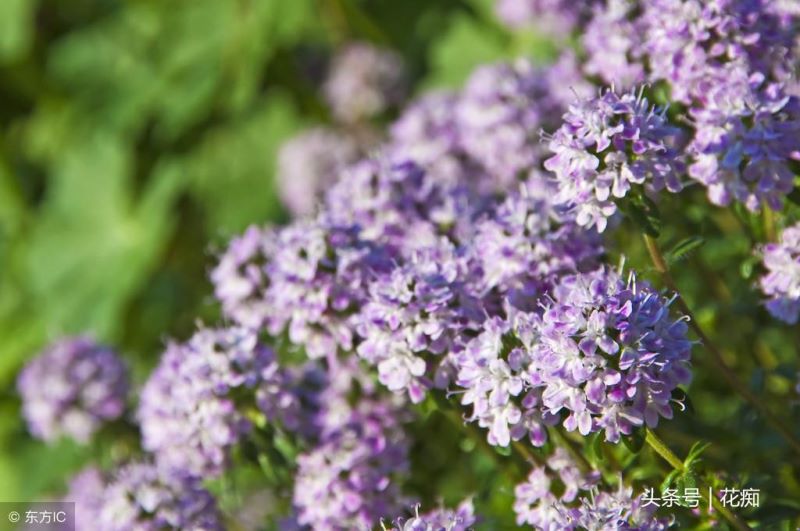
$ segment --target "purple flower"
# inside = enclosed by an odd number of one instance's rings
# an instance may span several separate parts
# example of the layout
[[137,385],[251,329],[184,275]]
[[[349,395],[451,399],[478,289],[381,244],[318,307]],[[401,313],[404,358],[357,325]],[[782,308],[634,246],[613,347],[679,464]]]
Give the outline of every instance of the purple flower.
[[407,391],[413,403],[421,401],[431,381],[426,375],[436,356],[442,357],[458,349],[458,339],[465,329],[477,330],[484,317],[480,301],[469,289],[470,264],[448,240],[441,240],[438,245],[415,252],[406,263],[375,279],[370,286],[370,297],[362,309],[357,330],[364,339],[357,349],[360,356],[378,367],[380,381],[394,392]]
[[536,67],[524,58],[511,63],[501,63],[479,67],[468,80],[456,109],[457,122],[464,151],[498,182],[500,188],[513,189],[519,181],[527,178],[530,172],[538,168],[546,152],[539,139],[540,130],[556,126],[569,101],[577,94],[586,94],[587,87],[571,55],[565,54],[557,64],[547,67]]
[[304,347],[309,358],[333,357],[339,348],[350,350],[353,344],[352,316],[358,309],[366,293],[366,279],[376,271],[387,269],[389,257],[386,249],[363,240],[358,228],[335,225],[319,220],[300,220],[283,228],[261,230],[252,226],[241,238],[233,240],[212,274],[217,298],[221,300],[225,314],[242,325],[255,328],[265,327],[273,336],[286,331],[291,342]]
[[794,45],[794,31],[766,8],[771,2],[760,0],[655,0],[644,4],[642,17],[644,44],[650,63],[651,77],[656,80],[663,79],[670,82],[672,99],[688,104],[704,101],[709,87],[724,83],[732,68],[743,70],[743,77],[768,79],[778,72],[791,71],[788,62],[792,57],[788,52]]
[[103,505],[103,495],[105,490],[106,480],[100,470],[93,465],[78,472],[69,482],[68,491],[62,501],[75,503],[75,531],[90,531],[96,527],[99,515]]
[[688,148],[693,161],[689,167],[689,176],[708,187],[709,200],[714,204],[725,206],[735,200],[741,202],[751,211],[759,211],[762,202],[775,211],[781,209],[784,196],[792,190],[794,177],[790,163],[800,159],[796,139],[800,131],[800,99],[784,95],[780,86],[754,87],[750,80],[741,79],[739,84],[734,83],[737,72],[732,72],[725,82],[708,88],[703,108],[691,110],[696,130],[694,138]]
[[406,519],[398,518],[389,529],[381,523],[383,531],[470,531],[477,521],[474,511],[474,507],[471,499],[466,499],[456,509],[438,508],[420,515],[417,507],[414,517]]
[[410,160],[399,162],[388,157],[364,160],[348,169],[337,184],[329,190],[326,199],[324,218],[327,223],[342,226],[357,226],[361,239],[389,246],[407,257],[416,249],[434,244],[443,235],[456,235],[483,204],[469,192],[468,187],[435,179],[421,166]]
[[96,519],[88,529],[101,529],[109,531],[142,531],[181,530],[188,529],[207,531],[222,530],[224,527],[213,496],[203,488],[199,479],[184,475],[173,473],[167,474],[149,463],[132,463],[117,470],[110,481],[106,484],[100,498],[102,501]]
[[512,194],[490,215],[486,216],[476,223],[475,234],[470,243],[471,251],[481,269],[480,292],[494,290],[504,295],[513,306],[523,310],[535,310],[538,306],[538,297],[549,290],[553,283],[560,275],[593,268],[603,251],[600,239],[595,231],[589,231],[576,225],[573,221],[559,213],[552,203],[553,187],[532,179],[519,193]]
[[533,469],[526,481],[516,486],[514,509],[519,525],[527,524],[544,531],[555,531],[583,529],[609,531],[621,530],[632,531],[660,531],[669,528],[672,523],[667,519],[656,518],[653,505],[645,506],[640,497],[633,497],[631,488],[623,485],[620,478],[619,488],[614,492],[599,489],[600,473],[596,471],[582,472],[568,453],[563,448],[557,448],[544,465]]
[[501,21],[508,26],[515,29],[534,26],[538,31],[542,31],[551,36],[562,40],[585,22],[592,6],[597,0],[578,2],[572,2],[568,0],[497,0],[495,7],[496,14]]
[[772,316],[789,324],[796,324],[800,315],[800,224],[796,224],[783,230],[779,243],[768,243],[762,248],[763,262],[767,272],[760,280],[761,291],[769,298],[765,305]]
[[293,499],[298,523],[316,530],[369,529],[378,524],[381,517],[387,514],[397,514],[406,503],[398,488],[395,477],[407,471],[408,443],[397,423],[398,411],[389,404],[369,398],[362,398],[339,423],[332,424],[323,431],[318,446],[298,456]]
[[676,386],[690,382],[690,354],[692,343],[686,336],[688,328],[684,318],[675,319],[670,316],[669,307],[672,301],[655,292],[647,283],[637,281],[632,275],[626,284],[617,273],[604,269],[565,277],[552,292],[552,300],[543,313],[539,344],[535,346],[534,362],[529,373],[530,384],[542,389],[542,410],[553,415],[567,414],[563,425],[570,431],[577,430],[583,435],[603,430],[608,441],[617,442],[622,434],[630,434],[636,426],[656,427],[659,417],[672,418],[672,393]]
[[129,387],[126,366],[114,351],[85,337],[61,339],[48,347],[22,369],[18,378],[17,387],[22,399],[22,411],[30,431],[35,437],[51,442],[62,436],[68,436],[83,444],[87,443],[93,434],[106,422],[117,419],[124,414]]
[[558,417],[541,411],[541,391],[530,386],[527,376],[533,360],[530,354],[539,340],[538,333],[542,325],[538,314],[514,313],[510,319],[495,317],[486,322],[481,333],[467,344],[466,348],[456,356],[457,376],[456,383],[466,391],[460,396],[462,405],[472,406],[472,415],[466,420],[475,422],[488,430],[487,439],[490,444],[507,447],[512,440],[520,440],[527,435],[534,446],[542,446],[547,440],[546,426],[558,422]]
[[372,118],[400,103],[405,96],[406,88],[404,66],[401,57],[392,51],[377,48],[367,43],[351,43],[338,52],[334,58],[324,88],[324,93],[334,116],[343,122],[350,123]]
[[348,165],[356,162],[360,154],[359,145],[345,133],[322,127],[314,127],[285,142],[280,148],[277,161],[277,180],[280,196],[291,213],[296,216],[303,216],[313,213],[324,191],[336,181],[339,171]]
[[389,131],[390,139],[387,148],[391,158],[398,161],[411,160],[420,165],[435,182],[451,186],[467,184],[479,191],[494,191],[498,184],[469,157],[462,147],[461,133],[456,120],[456,113],[461,95],[444,92],[433,92],[423,96],[407,107],[402,114],[391,126]]
[[594,14],[581,38],[582,45],[588,56],[583,69],[588,75],[600,77],[606,84],[625,90],[645,81],[645,72],[642,58],[643,52],[640,42],[642,29],[640,20],[631,17],[638,4],[632,0],[608,0],[605,5],[595,5]]
[[577,224],[588,227],[595,226],[602,233],[607,224],[607,219],[617,211],[612,198],[621,198],[628,194],[632,186],[643,186],[646,192],[656,192],[664,188],[676,193],[683,187],[680,178],[684,166],[675,147],[678,137],[678,130],[669,124],[663,112],[650,107],[642,92],[631,91],[620,96],[612,90],[606,90],[598,97],[573,104],[564,116],[564,123],[552,136],[549,146],[554,155],[545,162],[545,167],[554,172],[558,187],[556,203],[574,210]]
[[180,470],[199,475],[217,475],[227,466],[230,450],[251,428],[251,422],[241,411],[247,404],[240,403],[243,399],[258,405],[268,419],[278,419],[282,413],[290,414],[293,406],[292,397],[284,387],[284,375],[277,365],[273,350],[259,343],[255,333],[243,328],[225,329],[200,329],[185,345],[171,344],[142,390],[137,416],[140,421],[144,448],[154,453],[159,466],[172,470]]

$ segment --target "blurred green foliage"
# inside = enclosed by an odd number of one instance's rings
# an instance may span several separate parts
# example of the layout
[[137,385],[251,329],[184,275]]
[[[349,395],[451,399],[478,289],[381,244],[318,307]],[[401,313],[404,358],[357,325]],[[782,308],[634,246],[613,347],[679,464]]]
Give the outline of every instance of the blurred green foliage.
[[63,334],[89,333],[123,351],[140,383],[170,337],[187,338],[198,319],[208,322],[218,318],[206,277],[213,252],[250,223],[279,221],[285,217],[273,188],[274,154],[282,141],[307,125],[328,119],[319,98],[318,79],[306,72],[317,56],[325,60],[336,46],[350,39],[370,40],[402,52],[419,90],[440,86],[456,87],[476,64],[511,54],[515,45],[491,18],[491,0],[291,0],[3,0],[0,4],[0,339],[0,499],[30,498],[59,491],[65,477],[92,453],[66,442],[50,447],[29,438],[19,417],[14,381],[18,368],[45,343]]

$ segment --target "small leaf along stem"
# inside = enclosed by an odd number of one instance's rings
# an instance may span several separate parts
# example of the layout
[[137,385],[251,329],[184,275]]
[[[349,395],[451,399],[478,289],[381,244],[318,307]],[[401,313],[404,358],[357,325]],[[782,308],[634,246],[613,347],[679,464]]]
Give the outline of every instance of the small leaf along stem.
[[[689,319],[689,324],[697,335],[706,350],[710,355],[715,369],[719,370],[721,374],[731,388],[758,411],[769,424],[782,436],[795,452],[800,453],[800,441],[787,426],[769,410],[749,388],[740,380],[736,374],[725,362],[720,350],[710,339],[704,331],[683,298],[672,276],[658,244],[654,238],[644,233],[644,240],[651,259],[655,268],[661,276],[667,288],[677,295],[676,302],[681,310]],[[704,362],[709,359],[704,357]]]
[[[645,442],[661,457],[670,464],[672,468],[680,473],[685,471],[684,463],[653,431],[646,428]],[[711,495],[711,502],[714,508],[736,529],[740,531],[747,531],[752,529],[749,525],[732,512],[719,501],[716,496]],[[708,488],[706,485],[698,481],[698,485],[704,490]]]

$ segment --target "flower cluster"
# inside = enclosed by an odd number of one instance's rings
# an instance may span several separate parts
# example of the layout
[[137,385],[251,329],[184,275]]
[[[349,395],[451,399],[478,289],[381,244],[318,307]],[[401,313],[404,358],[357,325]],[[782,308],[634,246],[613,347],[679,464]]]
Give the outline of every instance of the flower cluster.
[[687,337],[688,326],[684,317],[676,319],[670,315],[669,307],[672,302],[632,275],[626,283],[616,272],[600,269],[591,273],[566,276],[552,292],[552,302],[545,310],[542,320],[540,343],[537,347],[536,373],[532,374],[532,385],[541,385],[543,408],[554,415],[565,410],[568,414],[563,425],[569,430],[579,430],[583,435],[604,429],[607,441],[617,442],[621,434],[629,434],[634,426],[656,427],[660,416],[672,418],[672,393],[678,385],[688,384],[691,377],[689,366],[692,343]]
[[533,26],[538,30],[543,31],[554,37],[563,39],[565,35],[569,35],[575,28],[584,22],[591,8],[592,4],[599,3],[599,0],[593,0],[581,2],[574,2],[567,0],[497,0],[495,7],[497,15],[502,22],[512,28],[521,28]]
[[558,448],[547,460],[546,464],[533,469],[525,482],[516,486],[514,509],[519,525],[527,524],[546,531],[586,529],[609,531],[621,529],[644,531],[659,531],[669,528],[669,520],[655,518],[652,506],[646,507],[640,498],[632,496],[632,489],[621,484],[615,493],[599,489],[600,477],[598,472],[584,473],[564,449]]
[[519,192],[508,196],[491,215],[484,216],[476,222],[474,235],[470,243],[470,253],[480,269],[480,275],[474,282],[478,284],[478,292],[483,293],[493,291],[502,295],[508,303],[517,308],[532,311],[538,308],[539,298],[548,291],[562,274],[593,269],[603,252],[603,245],[595,231],[588,231],[578,226],[570,216],[566,216],[553,206],[552,197],[555,190],[542,178],[532,178]]
[[466,499],[456,509],[438,508],[421,515],[416,507],[415,516],[407,519],[397,518],[392,527],[387,528],[382,524],[383,531],[470,531],[477,521],[474,511],[474,507],[471,499]]
[[640,44],[641,21],[631,16],[637,5],[636,0],[607,0],[604,4],[595,4],[594,14],[581,35],[581,43],[587,55],[583,68],[586,74],[599,77],[607,84],[618,89],[629,89],[645,81],[645,70],[642,58],[644,51]]
[[311,358],[319,358],[334,355],[339,347],[348,350],[352,348],[351,316],[364,297],[364,283],[371,270],[385,268],[390,257],[384,248],[363,240],[357,227],[340,226],[313,219],[298,221],[280,230],[250,228],[239,238],[233,240],[212,275],[218,297],[227,316],[244,326],[256,328],[264,327],[275,336],[286,330],[291,341],[304,347]]
[[672,100],[685,106],[684,122],[689,125],[687,151],[689,166],[688,175],[708,188],[709,200],[714,204],[725,206],[736,200],[754,212],[764,204],[775,210],[781,209],[783,197],[792,189],[791,163],[799,158],[794,140],[800,127],[800,112],[795,91],[798,12],[775,2],[760,0],[655,0],[647,2],[631,0],[614,0],[596,6],[586,24],[582,39],[587,59],[583,66],[584,72],[622,88],[648,80],[667,87]]
[[680,191],[682,187],[680,177],[683,166],[676,148],[679,132],[669,124],[663,112],[651,107],[640,91],[633,91],[620,95],[612,90],[607,90],[597,97],[575,103],[564,116],[564,123],[552,136],[549,146],[554,155],[545,162],[545,167],[555,174],[558,185],[557,202],[575,210],[577,223],[586,227],[596,226],[600,233],[607,227],[608,218],[617,211],[612,198],[623,198],[634,185],[643,185],[646,191],[655,192],[665,188],[672,192]]
[[155,454],[158,465],[166,469],[187,472],[198,475],[215,475],[221,473],[228,462],[230,448],[252,428],[251,422],[242,411],[247,404],[238,403],[246,396],[269,418],[291,415],[294,401],[281,382],[285,377],[277,365],[273,351],[259,342],[255,333],[243,328],[201,329],[185,344],[171,344],[142,390],[137,416],[140,422],[144,448]]
[[760,280],[761,289],[768,298],[766,305],[769,312],[776,318],[790,324],[796,324],[800,315],[800,223],[783,230],[779,243],[769,243],[763,247],[763,262],[767,272]]
[[360,313],[359,334],[365,339],[358,347],[358,354],[378,368],[380,381],[393,391],[407,390],[412,402],[419,402],[424,396],[424,389],[430,385],[421,381],[429,371],[424,353],[440,355],[457,350],[457,340],[467,327],[477,331],[484,316],[479,298],[470,292],[468,264],[453,245],[444,240],[437,245],[415,253],[404,265],[396,268],[389,274],[375,280],[370,286],[370,297]]
[[456,109],[456,119],[464,151],[476,161],[506,189],[528,176],[530,172],[538,169],[545,153],[539,138],[540,130],[554,128],[560,121],[560,117],[569,102],[577,94],[588,95],[591,90],[579,73],[573,57],[567,53],[553,66],[541,68],[522,58],[512,63],[501,63],[479,67],[467,81]]
[[322,431],[318,445],[298,456],[293,499],[298,523],[319,531],[370,528],[385,514],[397,514],[405,503],[394,478],[407,470],[408,443],[398,424],[398,411],[386,402],[364,398],[339,421],[332,423]]
[[152,531],[189,529],[212,531],[224,529],[222,519],[213,496],[202,485],[199,479],[176,473],[166,474],[158,468],[147,462],[136,462],[120,467],[109,479],[95,468],[85,469],[71,481],[69,492],[63,500],[76,503],[76,530],[83,531],[98,529],[113,531],[129,531],[133,530]]
[[126,366],[114,351],[85,337],[63,339],[53,344],[26,365],[19,375],[17,386],[22,399],[22,410],[30,431],[35,436],[46,441],[54,441],[63,435],[85,444],[104,423],[121,417],[125,410],[129,386]]
[[361,154],[357,141],[350,137],[332,129],[316,126],[285,142],[281,147],[277,156],[277,183],[282,201],[294,216],[303,216],[313,213],[324,191],[336,181],[339,172],[348,165],[356,162]]
[[672,393],[679,384],[688,384],[691,342],[686,338],[686,320],[669,317],[669,301],[633,277],[626,283],[615,272],[599,269],[593,272],[565,276],[551,292],[543,314],[517,312],[506,320],[495,318],[486,323],[481,334],[472,341],[458,358],[458,385],[466,389],[461,404],[472,405],[472,420],[489,429],[488,439],[491,444],[504,446],[527,435],[534,445],[541,446],[546,440],[545,426],[555,424],[564,416],[563,425],[568,431],[577,430],[583,435],[603,430],[608,441],[615,442],[638,426],[656,426],[660,417],[672,418]]
[[358,42],[344,47],[333,59],[328,78],[324,86],[324,93],[334,116],[345,123],[356,122],[374,117],[378,115],[401,102],[406,92],[405,71],[402,59],[395,52],[377,48],[366,43]]

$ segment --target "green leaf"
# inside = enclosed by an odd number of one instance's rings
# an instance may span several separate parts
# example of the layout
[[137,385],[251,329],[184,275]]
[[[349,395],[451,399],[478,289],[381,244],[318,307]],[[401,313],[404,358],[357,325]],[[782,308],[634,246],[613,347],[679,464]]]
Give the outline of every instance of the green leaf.
[[664,254],[668,263],[673,264],[677,261],[695,251],[705,244],[704,238],[697,236],[693,236],[682,240]]
[[635,454],[640,452],[644,446],[645,442],[645,437],[644,430],[640,429],[636,429],[629,435],[624,435],[621,437],[624,444],[628,450]]
[[595,432],[585,439],[584,448],[590,461],[594,463],[600,462],[604,460],[603,449],[603,432]]
[[711,443],[702,441],[696,441],[692,446],[687,456],[684,461],[684,466],[688,469],[692,467],[696,461],[698,461],[703,452],[711,446]]
[[37,2],[33,0],[1,0],[0,5],[0,63],[13,61],[26,54],[32,42],[34,24],[34,16]]
[[662,482],[660,486],[660,491],[662,492],[671,487],[678,477],[681,471],[672,469],[674,470],[669,472]]
[[499,454],[507,457],[512,455],[512,450],[511,446],[493,446],[494,450]]
[[621,211],[639,227],[639,229],[648,235],[656,238],[659,236],[661,227],[661,220],[659,211],[657,205],[651,200],[641,193],[636,194],[631,194],[619,200],[617,204]]

